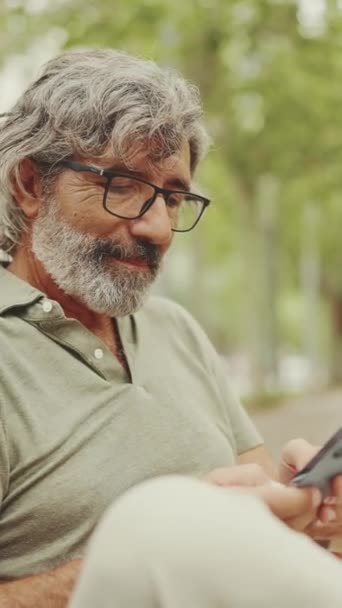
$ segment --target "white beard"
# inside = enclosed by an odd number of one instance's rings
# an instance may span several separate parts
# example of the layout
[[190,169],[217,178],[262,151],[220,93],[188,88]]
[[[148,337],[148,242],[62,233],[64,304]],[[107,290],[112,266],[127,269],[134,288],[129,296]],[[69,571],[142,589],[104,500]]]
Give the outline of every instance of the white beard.
[[[83,303],[87,308],[95,312],[115,317],[121,317],[135,312],[143,303],[160,267],[161,255],[157,247],[146,243],[133,243],[129,245],[107,239],[98,239],[92,235],[80,233],[60,217],[57,203],[50,199],[33,224],[32,235],[32,250],[56,285],[68,295]],[[127,267],[118,260],[130,257],[147,259],[147,266],[141,268]],[[106,267],[106,261],[109,257],[113,262]]]

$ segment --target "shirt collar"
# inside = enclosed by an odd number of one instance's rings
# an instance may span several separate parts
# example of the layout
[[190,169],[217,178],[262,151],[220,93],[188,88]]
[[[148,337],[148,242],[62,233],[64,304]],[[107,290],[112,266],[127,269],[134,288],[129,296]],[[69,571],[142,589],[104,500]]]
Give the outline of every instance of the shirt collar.
[[25,307],[29,306],[45,297],[45,294],[32,286],[28,283],[19,278],[0,264],[0,315],[15,307]]

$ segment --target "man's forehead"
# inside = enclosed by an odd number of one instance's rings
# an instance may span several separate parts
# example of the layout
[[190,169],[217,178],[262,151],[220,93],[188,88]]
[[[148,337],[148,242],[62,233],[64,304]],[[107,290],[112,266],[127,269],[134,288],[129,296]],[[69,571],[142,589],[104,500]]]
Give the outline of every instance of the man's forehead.
[[127,158],[116,157],[110,147],[106,150],[101,159],[102,165],[106,168],[111,168],[115,169],[119,166],[130,171],[143,172],[166,173],[179,171],[190,175],[190,147],[188,142],[184,142],[179,149],[167,156],[158,159],[147,146],[140,146],[131,150]]

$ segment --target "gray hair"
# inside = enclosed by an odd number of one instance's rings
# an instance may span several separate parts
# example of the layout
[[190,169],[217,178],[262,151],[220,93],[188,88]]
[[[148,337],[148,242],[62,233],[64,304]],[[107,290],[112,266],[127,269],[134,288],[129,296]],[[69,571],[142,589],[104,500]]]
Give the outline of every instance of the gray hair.
[[208,136],[201,122],[202,114],[201,102],[197,88],[184,80],[175,70],[159,66],[152,61],[134,57],[125,52],[111,49],[88,49],[64,53],[46,64],[40,77],[23,94],[10,112],[2,116],[3,122],[0,129],[0,249],[8,253],[14,251],[26,224],[26,218],[16,203],[13,187],[13,180],[23,187],[20,175],[20,164],[24,158],[30,158],[37,164],[43,178],[53,178],[54,166],[61,160],[75,155],[101,157],[110,145],[115,156],[129,166],[133,151],[149,144],[154,161],[168,156],[180,148],[184,141],[189,142],[192,172],[207,149]]

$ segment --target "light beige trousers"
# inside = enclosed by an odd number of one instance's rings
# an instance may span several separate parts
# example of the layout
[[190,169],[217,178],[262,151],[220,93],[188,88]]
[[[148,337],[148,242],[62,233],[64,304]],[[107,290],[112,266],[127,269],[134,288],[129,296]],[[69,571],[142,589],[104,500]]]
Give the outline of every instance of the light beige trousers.
[[171,476],[147,482],[130,490],[110,508],[91,540],[87,557],[70,608],[342,608],[342,563],[303,535],[292,531],[276,519],[258,499],[238,492],[210,486],[204,482],[175,476]]

